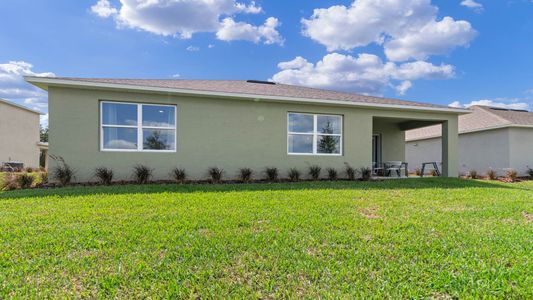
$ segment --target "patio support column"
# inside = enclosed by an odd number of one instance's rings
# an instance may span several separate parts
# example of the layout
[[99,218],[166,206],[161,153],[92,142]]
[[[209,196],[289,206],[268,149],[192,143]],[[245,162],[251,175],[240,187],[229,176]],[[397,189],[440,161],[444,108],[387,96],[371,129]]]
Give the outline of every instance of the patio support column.
[[442,177],[458,177],[459,175],[458,168],[459,164],[458,153],[458,120],[456,116],[455,118],[445,121],[442,125]]

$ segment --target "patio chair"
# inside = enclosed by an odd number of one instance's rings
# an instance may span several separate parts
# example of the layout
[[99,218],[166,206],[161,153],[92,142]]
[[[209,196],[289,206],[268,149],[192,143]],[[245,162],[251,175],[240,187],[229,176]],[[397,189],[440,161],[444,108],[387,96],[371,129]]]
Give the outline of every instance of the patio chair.
[[374,162],[372,164],[372,174],[375,176],[382,176],[384,172],[384,168],[383,167],[380,163]]
[[403,162],[401,161],[391,161],[385,163],[385,175],[390,177],[393,173],[394,172],[399,176],[397,177],[401,177],[401,168],[402,170]]

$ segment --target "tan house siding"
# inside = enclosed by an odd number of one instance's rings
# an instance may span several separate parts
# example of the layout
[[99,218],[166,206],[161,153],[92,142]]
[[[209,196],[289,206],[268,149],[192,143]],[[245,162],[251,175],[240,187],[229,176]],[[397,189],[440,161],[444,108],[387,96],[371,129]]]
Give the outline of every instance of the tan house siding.
[[23,162],[26,167],[39,167],[39,149],[37,145],[39,141],[39,114],[4,102],[0,100],[0,163],[11,161],[18,161]]
[[[281,176],[285,176],[289,168],[296,167],[305,172],[311,163],[343,170],[345,161],[355,167],[371,166],[371,142],[373,130],[373,117],[408,118],[417,118],[439,120],[457,120],[457,115],[452,113],[433,113],[414,111],[386,110],[336,106],[225,99],[120,91],[78,89],[50,86],[49,91],[50,139],[49,154],[63,157],[77,172],[77,181],[95,180],[92,175],[94,168],[104,166],[112,168],[118,179],[131,179],[131,169],[136,164],[144,164],[155,169],[154,179],[168,179],[171,168],[177,166],[185,168],[190,178],[207,178],[206,169],[217,165],[225,170],[225,178],[235,178],[239,168],[248,167],[256,171],[255,177],[263,177],[262,170],[268,166],[279,167]],[[117,152],[102,152],[99,148],[99,104],[100,100],[147,103],[171,104],[177,106],[177,149],[175,153]],[[287,155],[287,112],[301,112],[343,115],[343,156]],[[390,142],[383,146],[390,147],[390,157],[403,161],[403,132],[398,128],[390,127],[383,131]],[[55,163],[51,161],[49,166],[53,167]]]
[[382,162],[391,161],[405,161],[405,149],[404,145],[405,137],[405,132],[398,129],[398,125],[396,123],[392,123],[380,122],[374,121],[373,134],[379,134],[381,138],[381,158]]

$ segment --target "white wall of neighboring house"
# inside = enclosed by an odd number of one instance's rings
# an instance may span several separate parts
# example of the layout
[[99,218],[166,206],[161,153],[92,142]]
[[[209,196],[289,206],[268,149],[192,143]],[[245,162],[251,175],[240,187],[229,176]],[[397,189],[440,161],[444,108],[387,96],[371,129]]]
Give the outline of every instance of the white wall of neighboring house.
[[515,127],[510,129],[509,143],[511,147],[510,166],[519,172],[519,174],[524,174],[527,170],[528,167],[533,168],[533,128],[521,128]]
[[[517,128],[502,128],[461,134],[459,137],[459,171],[464,174],[471,170],[475,170],[480,174],[484,174],[490,169],[497,171],[499,175],[504,175],[507,170],[511,168],[519,171],[520,176],[526,175],[527,165],[533,168],[533,129]],[[409,164],[409,169],[414,170],[421,167],[422,162],[441,161],[441,137],[406,142],[406,159]]]
[[11,161],[18,161],[23,162],[25,167],[39,167],[39,155],[40,151],[38,145],[40,137],[39,133],[40,125],[40,117],[39,113],[24,109],[15,105],[8,104],[4,101],[0,101],[0,163]]

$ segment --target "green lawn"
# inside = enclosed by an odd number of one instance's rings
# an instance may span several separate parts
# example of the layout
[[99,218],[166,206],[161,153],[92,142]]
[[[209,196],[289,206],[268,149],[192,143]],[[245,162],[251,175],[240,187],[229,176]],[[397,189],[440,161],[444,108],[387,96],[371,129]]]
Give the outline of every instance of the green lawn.
[[391,298],[445,298],[450,297],[533,298],[533,182],[506,184],[497,182],[428,178],[365,183],[359,182],[332,182],[285,184],[217,185],[165,185],[100,187],[0,192],[0,297],[67,298],[71,297],[92,298],[190,298],[350,298],[354,297]]

